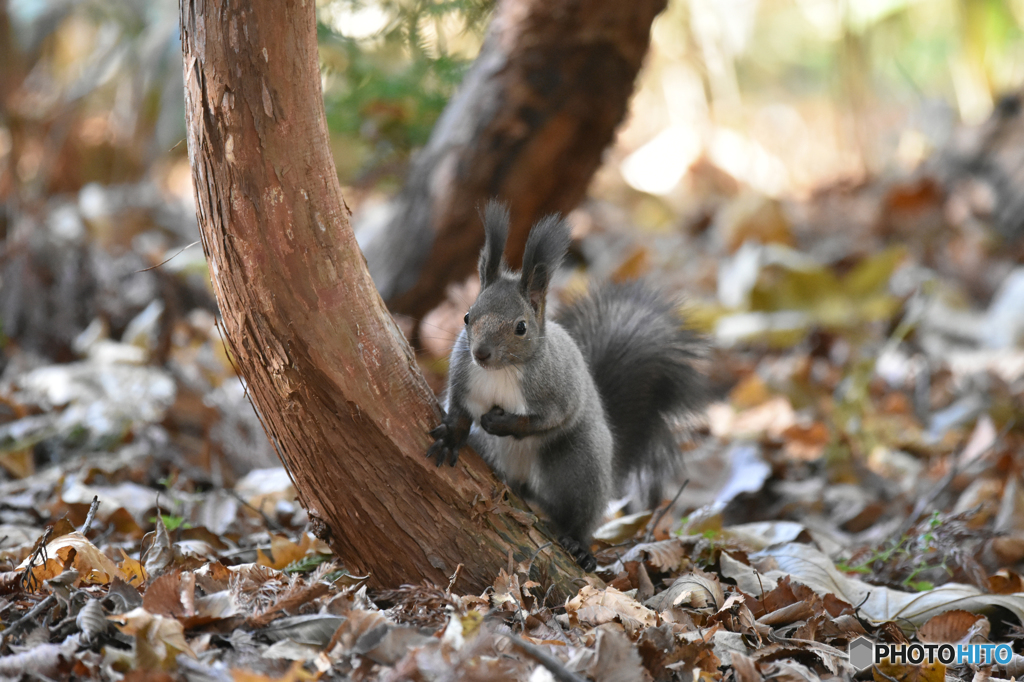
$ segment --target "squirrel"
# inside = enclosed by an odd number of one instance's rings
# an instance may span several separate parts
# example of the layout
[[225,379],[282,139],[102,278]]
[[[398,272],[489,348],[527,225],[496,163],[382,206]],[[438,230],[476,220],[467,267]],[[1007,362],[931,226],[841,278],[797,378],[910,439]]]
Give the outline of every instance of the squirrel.
[[481,292],[464,317],[465,324],[450,354],[446,415],[430,435],[435,439],[426,454],[454,467],[461,447],[468,442],[518,495],[540,507],[555,525],[561,544],[588,573],[596,568],[596,560],[590,552],[591,536],[611,499],[639,486],[650,508],[662,501],[661,482],[678,462],[679,449],[671,427],[676,418],[698,412],[707,400],[703,377],[694,365],[700,346],[695,335],[686,330],[673,302],[666,295],[642,282],[602,285],[552,319],[545,318],[548,283],[571,244],[569,224],[557,214],[544,217],[533,226],[526,242],[521,273],[510,271],[503,257],[509,226],[509,212],[506,206],[491,200],[483,213],[485,244],[478,259]]

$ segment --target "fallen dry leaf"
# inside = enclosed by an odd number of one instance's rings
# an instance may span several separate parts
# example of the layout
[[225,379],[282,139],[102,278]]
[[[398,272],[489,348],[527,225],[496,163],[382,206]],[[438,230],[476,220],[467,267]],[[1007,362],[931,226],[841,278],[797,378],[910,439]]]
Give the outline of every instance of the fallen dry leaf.
[[[73,568],[80,573],[80,584],[106,584],[116,577],[125,579],[118,567],[90,541],[80,533],[75,531],[56,538],[46,544],[46,553],[53,558],[42,565],[32,567],[32,572],[40,582],[56,577],[66,568]],[[17,569],[23,570],[28,567],[29,559],[25,559]],[[71,557],[72,550],[74,554],[70,566],[65,566],[65,562]]]
[[803,461],[814,461],[821,457],[832,436],[827,426],[820,422],[813,422],[808,425],[795,424],[786,429],[782,435],[785,442],[785,452],[788,457]]
[[677,569],[686,553],[686,549],[680,539],[672,538],[664,541],[637,544],[628,551],[622,558],[623,562],[637,560],[645,554],[651,565],[660,571],[667,572]]
[[999,570],[993,575],[988,578],[988,583],[989,591],[995,594],[1010,594],[1024,592],[1024,582],[1019,574],[1009,569],[1004,568]]
[[601,525],[592,535],[595,540],[612,544],[620,543],[636,535],[638,531],[645,527],[652,516],[652,512],[645,511],[615,518]]
[[631,682],[642,678],[643,672],[640,655],[625,634],[611,630],[600,630],[597,635],[596,648],[596,654],[586,672],[597,682]]
[[910,665],[892,664],[884,661],[872,667],[872,674],[875,682],[891,682],[895,680],[899,682],[945,682],[945,667],[939,660],[929,664],[923,664],[918,666]]
[[125,553],[123,549],[120,549],[122,556],[122,563],[118,566],[124,576],[127,583],[138,586],[144,584],[148,579],[148,575],[142,563],[138,560],[130,557]]
[[706,573],[695,568],[691,573],[683,575],[676,579],[668,589],[648,600],[647,605],[657,611],[664,611],[672,607],[689,606],[700,609],[709,608],[717,612],[725,601],[721,585],[715,575]]
[[271,547],[269,556],[261,550],[257,550],[257,564],[280,570],[303,558],[312,551],[329,552],[322,542],[315,540],[309,533],[301,533],[297,543],[290,540],[287,536],[276,534],[271,534]]
[[176,666],[175,656],[180,653],[184,653],[194,658],[196,657],[186,641],[182,624],[175,619],[153,614],[140,607],[121,615],[108,616],[108,619],[114,621],[122,633],[134,637],[134,649],[136,666],[150,670],[173,670]]
[[763,550],[751,558],[772,558],[779,568],[765,573],[770,577],[781,579],[787,576],[810,587],[820,596],[833,595],[849,604],[858,604],[860,613],[867,619],[876,623],[895,621],[906,624],[922,624],[935,615],[957,608],[970,611],[999,606],[1007,609],[1024,623],[1024,595],[1000,595],[984,594],[973,586],[951,583],[939,586],[926,592],[911,593],[869,584],[845,575],[839,571],[828,557],[811,546],[794,543],[789,543],[780,547]]
[[979,637],[978,641],[986,641],[991,627],[989,620],[983,616],[960,610],[952,610],[935,616],[928,620],[917,632],[917,637],[921,642],[930,643],[969,643]]
[[582,621],[594,626],[619,620],[637,622],[645,626],[657,625],[657,614],[634,599],[613,588],[602,590],[587,585],[574,597],[566,603],[566,611]]

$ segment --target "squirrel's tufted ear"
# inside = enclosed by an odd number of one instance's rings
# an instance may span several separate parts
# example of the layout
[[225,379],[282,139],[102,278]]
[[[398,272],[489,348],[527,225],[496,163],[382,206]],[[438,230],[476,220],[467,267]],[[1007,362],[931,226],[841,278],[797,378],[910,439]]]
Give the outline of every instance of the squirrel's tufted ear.
[[503,255],[508,235],[510,215],[507,205],[493,199],[487,203],[482,215],[485,234],[485,244],[481,252],[478,266],[482,290],[498,280],[504,262]]
[[559,266],[570,244],[570,226],[561,216],[554,214],[543,218],[533,226],[527,240],[524,253],[520,287],[524,296],[528,297],[535,311],[543,313],[546,295],[551,276]]

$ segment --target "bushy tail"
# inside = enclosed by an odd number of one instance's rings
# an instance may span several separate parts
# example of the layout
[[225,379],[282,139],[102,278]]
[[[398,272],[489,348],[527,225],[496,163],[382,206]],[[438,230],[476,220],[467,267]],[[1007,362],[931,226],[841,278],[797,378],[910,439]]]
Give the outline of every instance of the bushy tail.
[[615,442],[614,462],[616,483],[641,495],[640,501],[654,507],[663,499],[662,480],[678,466],[680,450],[672,428],[679,418],[696,413],[706,405],[708,395],[705,379],[693,363],[699,358],[700,344],[696,335],[686,330],[674,300],[643,282],[599,286],[563,311],[557,318],[580,347],[600,393]]

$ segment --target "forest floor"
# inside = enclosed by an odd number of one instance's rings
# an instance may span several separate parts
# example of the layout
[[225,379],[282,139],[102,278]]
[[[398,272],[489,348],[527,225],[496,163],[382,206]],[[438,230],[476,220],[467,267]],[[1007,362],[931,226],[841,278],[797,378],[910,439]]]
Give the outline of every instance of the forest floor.
[[[456,572],[449,585],[413,584],[375,593],[310,533],[287,474],[280,468],[222,345],[202,257],[189,211],[149,184],[86,189],[21,208],[8,222],[0,260],[3,353],[0,401],[0,679],[404,680],[808,680],[838,677],[882,681],[1011,679],[1024,675],[1024,419],[1024,219],[1020,210],[1024,148],[1019,104],[1006,104],[980,129],[966,130],[914,173],[830,187],[803,201],[776,201],[744,191],[709,163],[692,170],[703,199],[669,231],[643,237],[621,230],[615,207],[592,199],[574,214],[576,270],[557,281],[566,296],[586,278],[654,276],[688,295],[691,320],[709,337],[708,370],[718,397],[689,439],[677,500],[650,513],[611,516],[597,533],[597,578],[564,603],[552,603],[526,562],[510,562],[483,594],[464,594]],[[1001,663],[879,663],[847,654],[859,636],[886,643],[1009,643],[1013,654]],[[435,387],[441,385],[446,350],[470,292],[454,290],[453,300],[424,319],[421,361]]]

